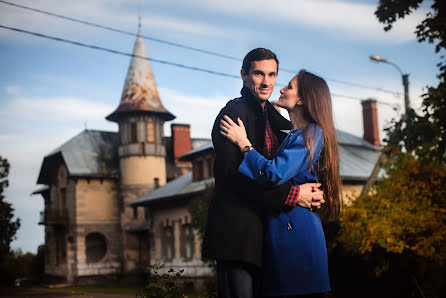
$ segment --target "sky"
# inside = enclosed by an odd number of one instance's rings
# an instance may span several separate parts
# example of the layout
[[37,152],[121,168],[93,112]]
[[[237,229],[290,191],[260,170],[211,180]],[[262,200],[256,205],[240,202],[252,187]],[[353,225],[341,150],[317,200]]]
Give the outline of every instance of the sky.
[[[392,118],[400,116],[404,109],[401,75],[392,65],[371,62],[368,56],[375,54],[384,57],[398,65],[409,76],[411,105],[419,110],[425,86],[436,85],[437,64],[440,60],[432,45],[418,43],[413,32],[429,10],[430,1],[408,17],[396,23],[392,31],[386,33],[374,15],[378,1],[360,0],[282,0],[278,1],[254,0],[192,0],[188,1],[160,0],[38,0],[10,1],[14,3],[135,33],[138,29],[138,10],[141,17],[141,34],[153,38],[240,58],[253,48],[264,47],[273,50],[280,60],[278,82],[270,100],[278,99],[280,88],[292,78],[293,74],[280,69],[298,70],[303,68],[326,79],[332,93],[335,124],[337,128],[361,137],[363,133],[361,99],[374,98],[378,100],[378,118],[381,138],[385,137],[383,129]],[[85,129],[117,131],[117,124],[104,119],[118,106],[130,60],[129,57],[63,43],[0,28],[0,156],[7,158],[11,165],[9,177],[10,186],[5,191],[6,200],[11,203],[22,223],[11,248],[35,253],[39,244],[44,244],[44,227],[38,224],[40,213],[45,207],[41,195],[29,195],[40,186],[36,182],[44,156]],[[167,109],[177,117],[173,123],[190,123],[192,137],[209,138],[214,118],[227,101],[238,96],[242,86],[241,79],[219,76],[152,62],[152,67],[162,102]],[[128,53],[132,53],[135,37],[64,20],[0,3],[0,25],[17,28]],[[238,76],[242,62],[196,52],[146,39],[149,57]],[[170,135],[170,122],[165,124],[165,135]],[[384,93],[381,89],[394,91]]]

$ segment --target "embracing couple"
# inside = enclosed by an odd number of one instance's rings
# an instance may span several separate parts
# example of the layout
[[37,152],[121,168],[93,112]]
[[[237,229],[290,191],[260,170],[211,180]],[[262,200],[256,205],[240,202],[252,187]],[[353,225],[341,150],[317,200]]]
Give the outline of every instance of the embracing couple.
[[203,256],[217,261],[218,297],[254,297],[273,296],[277,297],[298,296],[319,297],[330,290],[325,239],[320,218],[315,212],[324,202],[325,212],[331,218],[335,218],[339,213],[341,202],[341,190],[338,161],[338,150],[332,116],[332,107],[330,93],[326,82],[321,78],[303,70],[291,78],[288,85],[280,90],[280,96],[277,105],[288,110],[290,121],[284,119],[268,100],[275,86],[278,73],[278,60],[275,54],[268,49],[256,48],[244,57],[241,73],[243,84],[240,97],[229,101],[216,118],[212,132],[212,138],[216,154],[214,167],[215,183],[215,194],[210,204],[205,235],[203,241]]

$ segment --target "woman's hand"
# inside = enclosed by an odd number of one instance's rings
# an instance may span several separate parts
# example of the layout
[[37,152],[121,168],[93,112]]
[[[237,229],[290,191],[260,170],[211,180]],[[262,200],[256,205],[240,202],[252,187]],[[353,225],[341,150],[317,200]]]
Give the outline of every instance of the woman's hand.
[[246,131],[242,120],[239,118],[237,119],[238,125],[232,121],[231,117],[224,115],[222,119],[220,120],[220,124],[221,134],[227,138],[232,142],[238,146],[242,151],[245,146],[253,146],[250,142],[247,137]]

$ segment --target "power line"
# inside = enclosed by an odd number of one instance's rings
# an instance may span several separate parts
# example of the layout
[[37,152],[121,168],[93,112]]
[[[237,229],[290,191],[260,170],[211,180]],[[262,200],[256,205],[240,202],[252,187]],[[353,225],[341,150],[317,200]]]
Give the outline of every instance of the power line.
[[[66,20],[90,26],[95,27],[114,32],[132,36],[138,36],[135,33],[112,27],[99,24],[62,15],[38,9],[9,2],[0,0],[0,3],[2,3],[24,9],[47,15]],[[169,45],[202,53],[236,61],[242,60],[239,58],[223,54],[198,48],[185,45],[156,38],[144,35],[141,36],[148,40]]]
[[[135,33],[112,27],[103,25],[58,14],[34,8],[13,3],[6,1],[0,0],[0,3],[2,3],[13,6],[23,9],[43,14],[62,19],[90,26],[95,27],[114,32],[128,35],[133,36],[138,36]],[[149,40],[160,43],[197,52],[214,56],[235,61],[242,61],[241,58],[228,55],[212,51],[202,49],[160,39],[144,35],[142,35],[143,38]],[[372,87],[361,84],[325,77],[325,80],[354,87],[378,91],[391,94],[395,96],[400,97],[402,93],[378,87]],[[281,70],[295,75],[299,71],[285,68],[281,68]]]
[[[349,99],[354,100],[358,100],[362,101],[365,99],[363,98],[352,96],[330,92],[331,96],[334,97]],[[375,99],[377,103],[383,105],[388,106],[395,110],[397,110],[401,107],[400,106],[399,104],[392,104],[384,101],[378,100]]]
[[238,80],[239,76],[224,73],[206,69],[177,63],[163,60],[134,55],[130,53],[123,52],[111,49],[98,46],[92,45],[70,40],[65,39],[51,36],[39,33],[29,31],[21,29],[0,25],[0,28],[11,30],[43,38],[71,44],[79,46],[93,49],[107,52],[131,57],[135,57],[148,60],[154,62],[178,67],[196,71],[203,72],[226,77],[237,78]]
[[[231,78],[240,79],[240,77],[235,75],[229,74],[207,69],[177,63],[158,59],[140,56],[103,47],[99,46],[92,45],[70,40],[61,38],[21,29],[5,26],[0,24],[0,28],[1,28],[31,35],[38,37],[52,40],[75,45],[83,47],[102,51],[114,54],[127,56],[130,57],[135,57],[153,62],[177,67],[211,74]],[[331,96],[357,100],[363,100],[363,98],[339,94],[331,92]],[[391,106],[394,106],[390,104],[382,101],[377,101],[378,103]],[[278,86],[285,86],[287,85],[282,83],[278,82],[277,83]]]
[[341,84],[348,85],[355,87],[373,90],[391,94],[395,96],[396,97],[401,97],[401,93],[399,92],[394,91],[378,87],[369,87],[362,84],[350,82],[345,81],[336,79],[330,78],[325,77],[326,80]]

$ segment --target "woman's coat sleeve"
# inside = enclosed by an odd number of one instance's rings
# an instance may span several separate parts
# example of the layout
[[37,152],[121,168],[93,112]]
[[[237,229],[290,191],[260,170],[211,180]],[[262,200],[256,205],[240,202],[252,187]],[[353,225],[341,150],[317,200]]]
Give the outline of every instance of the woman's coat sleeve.
[[[305,145],[304,138],[300,135],[294,135],[290,136],[288,141],[276,155],[271,161],[265,158],[255,150],[251,150],[245,157],[239,167],[238,171],[261,184],[280,185],[299,175],[301,172],[308,171],[309,165],[309,153]],[[322,145],[322,131],[319,127],[316,130],[316,140],[314,143],[314,151],[313,164],[317,161]]]

